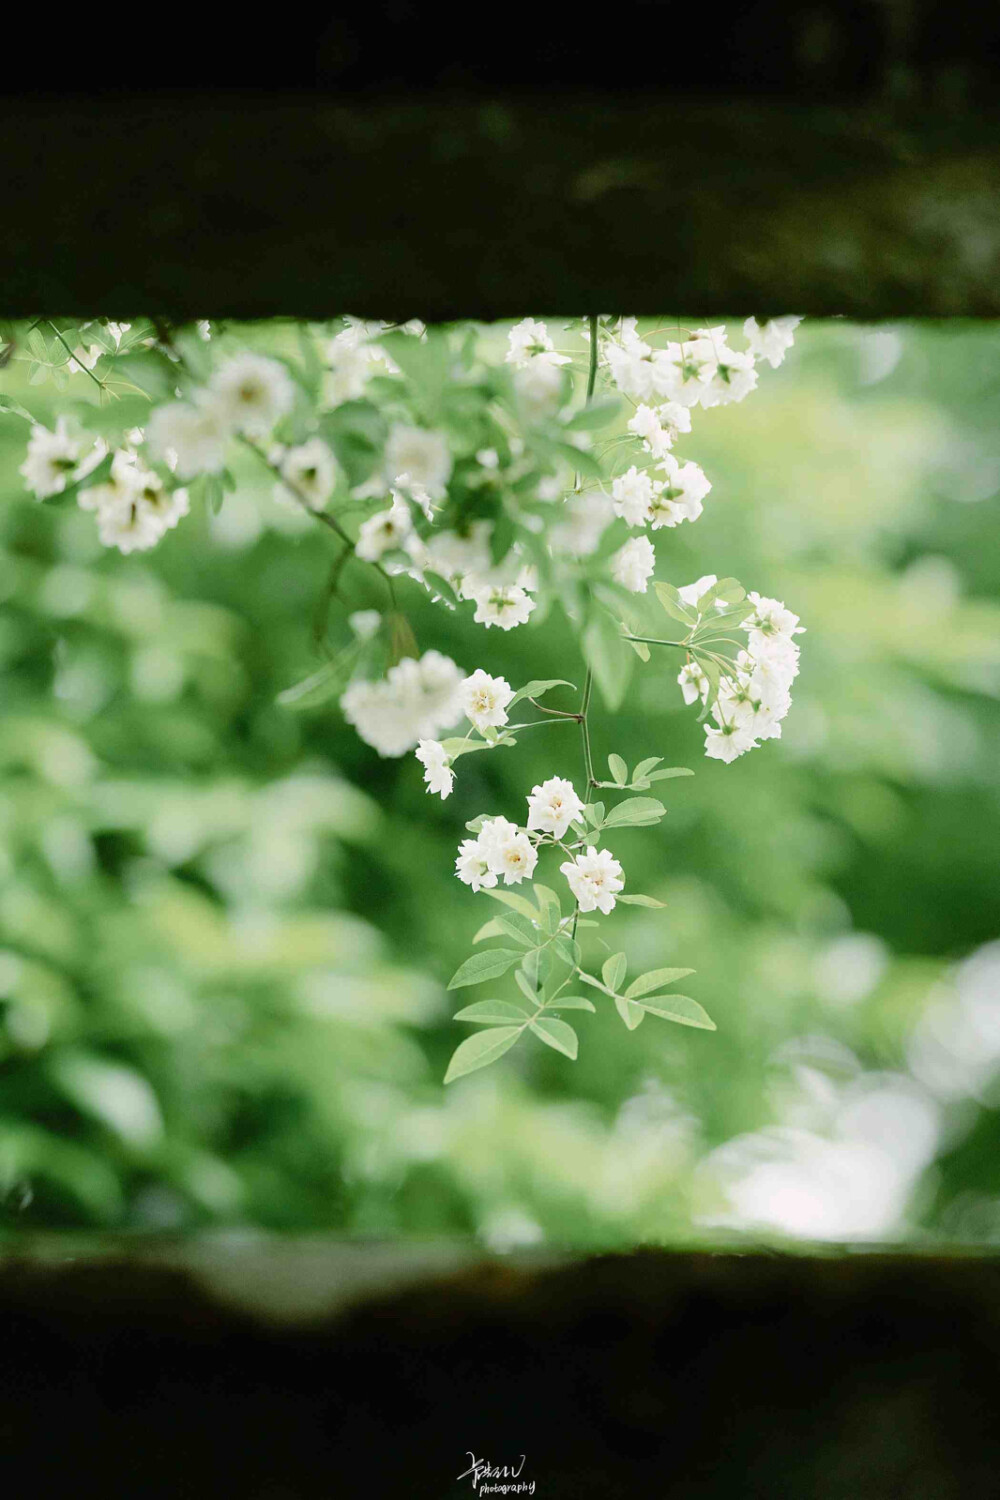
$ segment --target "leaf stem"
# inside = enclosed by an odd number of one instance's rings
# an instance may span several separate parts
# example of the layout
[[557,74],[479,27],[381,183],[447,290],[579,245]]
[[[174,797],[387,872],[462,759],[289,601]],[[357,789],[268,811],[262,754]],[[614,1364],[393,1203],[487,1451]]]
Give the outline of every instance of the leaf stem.
[[[280,468],[255,441],[244,434],[239,434],[239,441],[256,455],[259,459],[310,516],[333,531],[345,545],[348,553],[353,556],[355,552],[355,543],[341,525],[335,516],[329,512],[315,509],[293,483],[289,481]],[[379,563],[371,561],[370,565],[378,572],[386,583],[391,604],[395,605],[395,586],[391,577]]]

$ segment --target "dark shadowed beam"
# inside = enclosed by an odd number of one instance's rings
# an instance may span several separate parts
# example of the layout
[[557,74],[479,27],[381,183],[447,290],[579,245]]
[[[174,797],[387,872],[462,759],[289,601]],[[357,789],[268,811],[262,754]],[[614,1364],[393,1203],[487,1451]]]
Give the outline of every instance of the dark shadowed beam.
[[97,1255],[53,1237],[41,1254],[8,1245],[0,1273],[0,1434],[5,1472],[31,1474],[33,1496],[99,1494],[103,1500],[234,1496],[254,1500],[325,1500],[342,1495],[440,1500],[473,1496],[466,1453],[524,1467],[542,1500],[962,1500],[996,1495],[1000,1461],[996,1395],[1000,1355],[1000,1264],[994,1259],[872,1254],[823,1257],[681,1254],[651,1250],[584,1260],[513,1256],[482,1262],[469,1244],[260,1241],[110,1245]]
[[273,315],[447,318],[679,309],[695,317],[786,312],[857,317],[1000,315],[1000,114],[943,107],[715,98],[683,100],[563,93],[540,99],[428,95],[395,102],[356,96],[156,95],[148,99],[8,99],[0,103],[3,173],[0,315],[77,314],[263,317]]

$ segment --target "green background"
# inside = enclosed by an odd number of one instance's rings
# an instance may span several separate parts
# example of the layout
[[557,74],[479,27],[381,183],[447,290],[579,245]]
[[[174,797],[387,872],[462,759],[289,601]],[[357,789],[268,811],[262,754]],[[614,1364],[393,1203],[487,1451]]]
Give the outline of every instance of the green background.
[[[247,468],[217,517],[199,507],[152,552],[125,557],[101,549],[91,514],[26,496],[19,475],[27,424],[0,414],[0,1221],[6,1232],[92,1226],[148,1232],[230,1224],[368,1234],[475,1234],[496,1248],[538,1242],[584,1246],[770,1239],[1000,1241],[1000,430],[1000,329],[959,323],[864,329],[837,321],[803,326],[787,360],[743,404],[699,413],[679,452],[700,461],[714,485],[699,522],[658,534],[659,576],[681,586],[710,571],[784,600],[803,618],[802,669],[783,736],[728,767],[703,759],[702,734],[661,657],[638,669],[623,709],[592,713],[594,750],[693,766],[696,777],[657,784],[667,819],[614,840],[631,888],[661,898],[665,911],[618,908],[606,928],[635,971],[667,963],[697,970],[683,985],[717,1021],[714,1035],[648,1020],[630,1034],[611,1008],[581,1019],[578,1064],[532,1045],[444,1091],[440,1078],[462,1032],[444,985],[495,906],[454,879],[452,860],[466,820],[484,811],[519,818],[533,782],[581,770],[573,726],[463,761],[449,800],[426,797],[415,758],[380,761],[328,706],[296,714],[274,700],[318,664],[311,634],[329,560],[325,537]],[[583,679],[576,647],[559,614],[506,635],[432,607],[408,584],[403,598],[419,642],[520,684],[535,676]],[[67,393],[26,386],[16,364],[0,374],[0,386],[45,419],[57,413]],[[351,609],[381,603],[360,569],[346,576]]]

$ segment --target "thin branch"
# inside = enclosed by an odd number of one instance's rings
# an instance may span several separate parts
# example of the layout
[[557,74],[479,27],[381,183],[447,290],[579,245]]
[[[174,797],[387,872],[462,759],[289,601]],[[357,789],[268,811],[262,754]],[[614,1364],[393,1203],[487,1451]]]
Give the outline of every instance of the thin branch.
[[73,362],[90,377],[102,392],[106,392],[106,386],[94,373],[78,360],[61,333],[51,320],[45,319],[48,325]]

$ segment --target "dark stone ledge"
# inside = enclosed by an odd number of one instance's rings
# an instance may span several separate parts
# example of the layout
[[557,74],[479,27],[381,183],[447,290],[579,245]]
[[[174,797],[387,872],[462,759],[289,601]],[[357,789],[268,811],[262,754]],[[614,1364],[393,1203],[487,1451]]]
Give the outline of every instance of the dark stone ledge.
[[743,97],[667,100],[565,92],[541,98],[428,95],[395,101],[329,95],[221,95],[0,100],[3,157],[0,314],[9,316],[161,313],[175,318],[357,315],[429,319],[677,310],[697,318],[783,312],[873,318],[1000,316],[1000,114],[933,105],[815,104]]
[[31,1477],[31,1492],[288,1500],[345,1494],[429,1497],[472,1495],[465,1454],[516,1464],[521,1453],[538,1495],[568,1500],[632,1500],[641,1496],[832,1500],[954,1500],[995,1494],[1000,1462],[1000,1264],[996,1260],[885,1255],[806,1257],[641,1251],[586,1260],[500,1257],[484,1261],[464,1246],[293,1244],[76,1253],[55,1241],[47,1256],[8,1254],[0,1278],[0,1473]]

